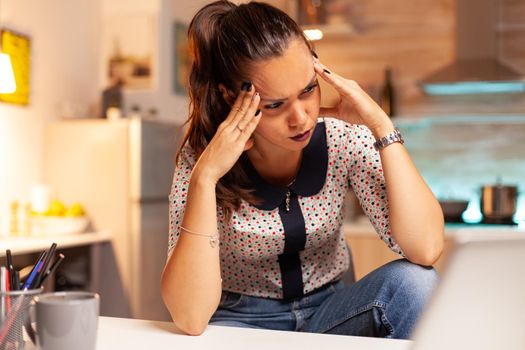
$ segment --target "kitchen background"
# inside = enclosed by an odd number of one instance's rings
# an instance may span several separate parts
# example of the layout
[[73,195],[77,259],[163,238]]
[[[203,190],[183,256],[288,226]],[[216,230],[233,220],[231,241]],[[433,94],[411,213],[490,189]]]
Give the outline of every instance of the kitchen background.
[[[525,149],[520,145],[525,135],[525,95],[520,93],[450,95],[429,96],[422,92],[419,83],[435,71],[454,61],[457,51],[456,0],[338,0],[326,1],[343,4],[340,17],[315,26],[324,30],[324,38],[315,42],[316,51],[323,62],[339,74],[356,80],[376,98],[380,97],[385,81],[385,68],[391,68],[397,122],[404,131],[407,144],[423,174],[436,194],[445,199],[468,199],[476,206],[479,186],[501,177],[502,181],[525,188]],[[28,202],[32,185],[50,182],[49,145],[50,128],[63,120],[98,118],[101,114],[101,94],[110,84],[107,74],[106,55],[108,51],[119,52],[119,44],[104,39],[109,31],[118,31],[122,18],[148,18],[153,41],[151,45],[152,70],[147,87],[123,89],[123,114],[127,116],[138,112],[131,107],[138,106],[141,114],[169,123],[183,123],[188,113],[187,97],[174,91],[174,61],[181,58],[175,54],[175,23],[188,24],[195,11],[209,1],[145,0],[44,0],[0,0],[0,27],[26,34],[31,38],[30,85],[30,103],[22,106],[0,102],[0,227],[5,227],[11,201]],[[496,58],[525,76],[525,0],[499,0],[494,2],[499,10],[494,28],[488,32],[496,38]],[[267,1],[297,16],[308,1],[290,0]],[[80,140],[70,139],[60,145],[69,156],[74,156]],[[323,104],[330,104],[337,98],[335,92],[323,85]],[[520,196],[516,220],[525,220],[523,195]],[[74,183],[78,175],[73,171],[63,171],[60,175],[70,183]],[[470,217],[474,222],[478,218],[474,208],[469,208],[473,213]],[[87,213],[96,213],[97,208],[86,206]],[[96,229],[97,225],[97,215],[91,215]],[[483,36],[471,39],[483,41]]]

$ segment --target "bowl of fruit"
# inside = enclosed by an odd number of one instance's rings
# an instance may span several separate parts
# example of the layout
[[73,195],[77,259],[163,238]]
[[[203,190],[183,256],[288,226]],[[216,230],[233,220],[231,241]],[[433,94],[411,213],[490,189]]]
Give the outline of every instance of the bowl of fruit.
[[32,213],[31,230],[32,234],[37,235],[60,235],[80,233],[85,231],[89,224],[89,220],[81,203],[72,203],[69,207],[59,200],[55,199],[50,202],[48,209],[44,212],[39,213],[35,212]]

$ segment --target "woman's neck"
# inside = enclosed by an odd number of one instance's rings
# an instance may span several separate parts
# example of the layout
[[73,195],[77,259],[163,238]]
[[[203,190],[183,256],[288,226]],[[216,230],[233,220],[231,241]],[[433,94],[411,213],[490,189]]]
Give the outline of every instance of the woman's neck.
[[275,185],[288,186],[295,181],[301,163],[303,151],[275,152],[261,152],[255,149],[252,149],[247,152],[248,157],[260,176],[267,182]]

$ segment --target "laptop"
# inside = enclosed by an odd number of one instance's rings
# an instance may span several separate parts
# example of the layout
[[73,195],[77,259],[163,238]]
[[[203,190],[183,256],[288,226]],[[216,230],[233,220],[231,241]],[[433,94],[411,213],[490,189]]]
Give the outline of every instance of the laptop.
[[498,350],[525,349],[525,233],[512,235],[512,239],[507,238],[460,242],[456,247],[434,294],[416,326],[413,336],[413,350],[484,349]]

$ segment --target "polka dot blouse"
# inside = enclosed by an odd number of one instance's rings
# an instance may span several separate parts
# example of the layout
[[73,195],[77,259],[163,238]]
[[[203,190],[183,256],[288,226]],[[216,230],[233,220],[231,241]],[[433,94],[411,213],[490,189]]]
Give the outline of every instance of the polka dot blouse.
[[[350,259],[342,227],[343,221],[343,202],[350,186],[353,190],[362,207],[381,239],[395,252],[403,254],[400,248],[391,235],[385,185],[379,154],[373,147],[374,138],[369,129],[363,126],[349,124],[333,118],[324,118],[319,120],[311,140],[304,152],[301,166],[294,184],[287,188],[270,185],[259,177],[255,184],[255,194],[262,199],[262,204],[254,206],[244,201],[228,222],[224,219],[221,208],[218,208],[218,227],[220,238],[220,250],[222,286],[223,290],[261,297],[282,299],[304,295],[340,278],[349,267]],[[196,161],[192,149],[186,144],[176,167],[170,197],[170,224],[168,254],[172,253],[180,233],[180,226],[184,214],[190,175]],[[247,172],[256,172],[252,166]]]

